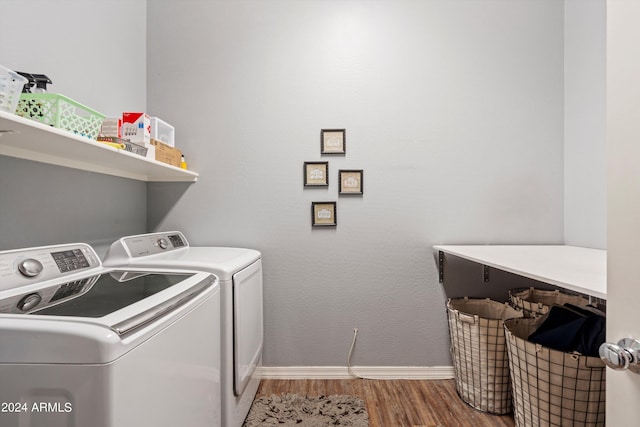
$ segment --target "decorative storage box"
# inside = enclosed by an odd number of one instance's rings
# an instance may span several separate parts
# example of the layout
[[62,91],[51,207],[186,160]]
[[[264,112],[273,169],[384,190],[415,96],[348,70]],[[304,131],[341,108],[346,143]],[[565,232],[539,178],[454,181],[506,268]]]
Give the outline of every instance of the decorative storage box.
[[454,367],[456,388],[462,400],[478,410],[498,414],[506,414],[512,411],[511,383],[509,377],[509,371],[504,332],[504,319],[522,317],[522,312],[514,309],[507,304],[485,299],[460,298],[462,299],[448,299],[447,308],[451,345],[451,351]]
[[14,114],[16,110],[24,84],[29,80],[13,71],[2,66],[0,66],[0,110]]
[[605,364],[600,358],[562,352],[527,341],[528,336],[535,330],[537,319],[531,318],[506,320],[504,325],[512,384],[515,426],[522,427],[555,426],[596,427],[605,426]]
[[513,289],[509,291],[510,300],[513,306],[518,309],[523,310],[525,317],[538,317],[547,313],[552,305],[563,305],[567,303],[580,306],[586,306],[589,302],[587,299],[578,295],[573,295],[561,292],[558,290],[543,290],[530,287],[532,288],[521,288]]
[[40,93],[26,93],[21,95],[16,114],[46,124],[75,133],[82,136],[86,136],[92,139],[96,139],[105,115],[98,112],[75,101],[60,94]]

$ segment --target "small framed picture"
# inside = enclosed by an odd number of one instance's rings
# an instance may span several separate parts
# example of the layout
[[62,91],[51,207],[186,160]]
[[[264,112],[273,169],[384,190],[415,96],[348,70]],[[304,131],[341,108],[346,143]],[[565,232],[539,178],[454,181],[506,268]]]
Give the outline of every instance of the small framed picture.
[[304,187],[320,187],[329,185],[328,179],[329,173],[329,166],[328,162],[304,162]]
[[363,170],[339,170],[339,194],[344,194],[363,195]]
[[346,154],[346,129],[321,129],[321,154]]
[[311,208],[312,220],[312,226],[316,227],[325,226],[337,226],[337,221],[336,202],[312,202]]

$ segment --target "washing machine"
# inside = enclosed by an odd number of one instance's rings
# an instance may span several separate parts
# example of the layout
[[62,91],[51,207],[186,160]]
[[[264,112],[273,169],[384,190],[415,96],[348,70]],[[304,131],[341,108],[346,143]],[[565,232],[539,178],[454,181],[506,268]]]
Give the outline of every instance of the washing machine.
[[[0,426],[41,427],[105,427],[174,426],[208,427],[221,425],[220,395],[220,290],[217,278],[209,273],[184,269],[151,268],[119,269],[105,268],[91,246],[79,243],[4,251],[0,252],[0,416]],[[206,335],[212,339],[202,340],[201,335]]]
[[[203,271],[214,274],[219,279],[221,298],[221,370],[222,424],[226,427],[240,427],[247,415],[257,391],[260,380],[255,373],[255,369],[262,364],[263,332],[263,287],[261,253],[251,249],[224,247],[191,247],[184,234],[178,231],[172,231],[123,237],[111,245],[103,260],[105,266],[124,268],[184,268]],[[200,337],[205,340],[206,334],[201,333]]]

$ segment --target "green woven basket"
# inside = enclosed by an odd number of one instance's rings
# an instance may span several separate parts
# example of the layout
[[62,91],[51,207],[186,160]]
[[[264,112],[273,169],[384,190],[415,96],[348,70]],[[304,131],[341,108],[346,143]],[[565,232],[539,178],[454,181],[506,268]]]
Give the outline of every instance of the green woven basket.
[[106,116],[71,99],[59,94],[41,93],[32,94],[30,93],[21,94],[17,109],[16,114],[23,117],[32,119],[51,126],[69,131],[79,135],[88,137],[95,140],[105,117]]

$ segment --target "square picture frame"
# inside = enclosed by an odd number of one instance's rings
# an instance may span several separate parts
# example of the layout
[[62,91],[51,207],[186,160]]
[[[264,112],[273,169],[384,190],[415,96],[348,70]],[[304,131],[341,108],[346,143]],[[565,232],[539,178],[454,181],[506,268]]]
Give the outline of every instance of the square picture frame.
[[327,201],[323,202],[312,202],[311,207],[312,227],[337,227],[337,202],[333,201]]
[[346,154],[346,129],[321,129],[321,154],[333,154],[342,155]]
[[327,187],[329,184],[329,162],[304,162],[304,187]]
[[363,169],[355,170],[351,169],[347,170],[340,169],[338,173],[339,189],[339,195],[363,195]]

